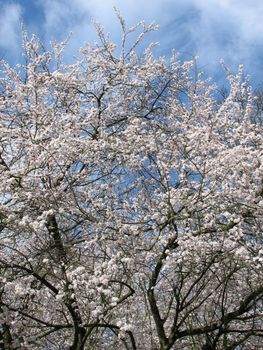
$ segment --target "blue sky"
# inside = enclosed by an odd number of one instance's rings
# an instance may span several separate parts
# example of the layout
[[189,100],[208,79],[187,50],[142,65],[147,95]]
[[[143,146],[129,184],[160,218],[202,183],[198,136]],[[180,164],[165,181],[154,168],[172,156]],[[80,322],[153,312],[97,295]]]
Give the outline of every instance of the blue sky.
[[235,72],[239,64],[244,64],[246,73],[251,75],[254,86],[262,85],[263,71],[262,67],[263,57],[263,0],[15,0],[0,0],[0,57],[13,64],[21,61],[20,44],[21,40],[20,24],[22,20],[28,32],[37,34],[46,45],[53,39],[59,40],[66,39],[68,32],[73,32],[66,55],[66,60],[71,61],[78,48],[86,42],[95,40],[95,33],[91,23],[92,18],[101,22],[114,41],[119,42],[119,25],[113,10],[113,6],[117,7],[125,18],[128,25],[132,25],[141,20],[160,24],[160,29],[149,37],[148,40],[161,43],[155,53],[168,56],[173,48],[178,51],[182,59],[190,59],[194,56],[199,56],[198,65],[206,74],[219,81],[224,73],[219,63],[222,58],[228,67]]

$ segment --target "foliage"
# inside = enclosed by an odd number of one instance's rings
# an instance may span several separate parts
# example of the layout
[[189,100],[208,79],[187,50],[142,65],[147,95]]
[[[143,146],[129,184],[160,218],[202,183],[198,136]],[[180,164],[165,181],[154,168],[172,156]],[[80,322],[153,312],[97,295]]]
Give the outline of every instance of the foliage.
[[[231,90],[221,103],[217,103],[216,88],[194,71],[195,61],[180,63],[174,53],[170,60],[155,58],[150,47],[141,55],[137,49],[145,34],[155,27],[142,24],[127,31],[124,20],[120,16],[123,38],[120,54],[98,25],[99,43],[81,48],[82,57],[73,64],[65,65],[62,58],[65,43],[53,45],[51,51],[45,51],[37,38],[24,36],[25,65],[13,68],[2,62],[0,109],[0,217],[1,221],[0,262],[0,348],[5,350],[26,349],[68,349],[72,350],[97,349],[167,350],[174,349],[261,349],[263,334],[262,315],[263,277],[262,219],[263,209],[262,165],[263,149],[262,125],[248,81],[243,76],[241,66],[237,75],[226,73]],[[127,38],[141,27],[142,31],[132,45]]]

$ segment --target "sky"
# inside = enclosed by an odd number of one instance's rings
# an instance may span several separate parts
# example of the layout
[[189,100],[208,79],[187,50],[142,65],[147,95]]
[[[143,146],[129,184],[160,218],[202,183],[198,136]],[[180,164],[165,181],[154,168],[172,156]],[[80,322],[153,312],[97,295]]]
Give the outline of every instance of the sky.
[[182,60],[189,60],[198,55],[198,68],[204,71],[206,75],[221,83],[224,73],[220,63],[222,58],[231,71],[236,72],[239,64],[244,64],[246,74],[250,74],[252,82],[255,87],[262,87],[263,69],[263,0],[0,0],[0,57],[13,65],[22,61],[21,52],[21,22],[29,33],[38,35],[46,46],[52,40],[62,41],[72,32],[65,58],[68,62],[72,62],[78,48],[88,42],[96,41],[96,35],[92,23],[93,19],[100,22],[115,43],[120,42],[120,26],[112,7],[116,6],[125,19],[128,26],[133,25],[142,20],[148,23],[154,22],[160,25],[159,30],[150,35],[147,40],[160,43],[154,54],[169,56],[174,48]]

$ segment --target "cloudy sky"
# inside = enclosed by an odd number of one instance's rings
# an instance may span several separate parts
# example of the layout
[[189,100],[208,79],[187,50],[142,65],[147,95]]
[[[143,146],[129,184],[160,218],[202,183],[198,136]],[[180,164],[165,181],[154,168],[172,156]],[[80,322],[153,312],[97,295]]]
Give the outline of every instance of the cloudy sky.
[[132,25],[141,20],[160,24],[160,29],[149,37],[148,41],[160,42],[156,54],[169,55],[173,48],[178,51],[182,59],[191,59],[194,55],[199,57],[198,65],[207,75],[219,80],[223,73],[220,63],[220,59],[224,59],[225,63],[232,71],[236,71],[239,64],[244,64],[247,73],[251,75],[254,86],[261,85],[263,74],[262,64],[263,60],[263,0],[0,0],[0,56],[12,64],[21,61],[20,43],[21,39],[21,21],[29,32],[37,34],[45,44],[54,39],[59,40],[66,39],[68,32],[73,32],[67,53],[67,59],[70,61],[76,52],[77,48],[86,42],[95,40],[95,33],[91,23],[93,18],[102,23],[106,31],[111,34],[114,41],[119,42],[119,25],[113,10],[113,6],[117,7],[125,18],[128,25]]

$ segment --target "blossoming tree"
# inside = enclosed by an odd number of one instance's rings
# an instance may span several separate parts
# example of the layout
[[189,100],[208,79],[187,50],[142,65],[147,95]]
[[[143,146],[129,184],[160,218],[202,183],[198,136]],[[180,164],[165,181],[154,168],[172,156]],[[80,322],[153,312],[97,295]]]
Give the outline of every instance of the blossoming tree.
[[[263,133],[259,115],[255,119],[254,99],[248,82],[243,76],[241,67],[236,77],[227,71],[230,92],[223,102],[218,103],[216,88],[194,71],[194,61],[180,63],[174,53],[170,60],[155,58],[150,47],[139,55],[137,48],[146,33],[155,28],[143,24],[127,30],[124,21],[120,18],[123,38],[119,51],[98,26],[99,43],[81,48],[81,58],[73,64],[65,65],[61,57],[65,44],[53,44],[51,51],[45,51],[37,38],[24,36],[25,65],[13,68],[3,61],[0,88],[0,349],[67,349],[71,350],[112,349],[150,350],[187,349],[261,349],[263,333],[263,266],[262,228],[263,202]],[[132,45],[127,38],[140,28],[141,32]]]

